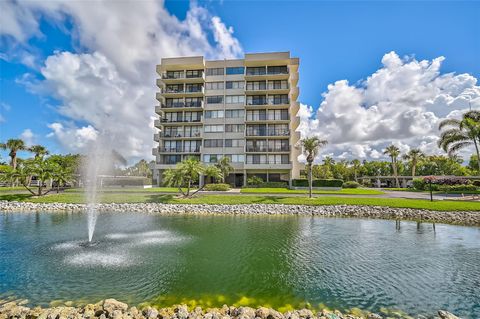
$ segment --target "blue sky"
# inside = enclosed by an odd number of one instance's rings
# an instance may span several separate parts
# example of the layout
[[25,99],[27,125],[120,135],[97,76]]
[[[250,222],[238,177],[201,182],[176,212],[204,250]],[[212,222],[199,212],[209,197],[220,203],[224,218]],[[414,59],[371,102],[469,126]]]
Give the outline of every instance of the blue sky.
[[[234,31],[226,33],[237,41],[243,52],[288,51],[300,58],[300,102],[312,107],[302,119],[304,132],[326,134],[315,120],[332,119],[328,110],[335,110],[339,102],[332,100],[325,108],[325,113],[316,118],[314,112],[323,100],[322,93],[329,91],[328,85],[344,79],[349,81],[348,89],[383,68],[382,57],[394,50],[399,57],[409,56],[402,64],[406,68],[411,59],[432,61],[439,56],[445,57],[439,70],[442,75],[452,72],[459,74],[467,73],[473,78],[480,77],[480,23],[480,1],[427,1],[423,2],[365,1],[213,1],[192,3],[180,1],[167,1],[165,5],[168,14],[183,22],[195,6],[206,11],[195,16],[201,23],[208,45],[190,35],[183,35],[190,26],[157,24],[147,25],[162,28],[160,35],[170,35],[171,29],[178,28],[186,47],[168,51],[165,55],[189,52],[200,53],[204,50],[219,56],[226,53],[219,49],[209,22],[211,17],[219,17],[226,28],[232,27]],[[87,27],[99,22],[89,20],[87,7],[76,6],[54,9],[37,6],[22,6],[6,1],[14,10],[4,10],[2,15],[19,15],[13,20],[24,21],[30,16],[21,15],[28,11],[35,23],[22,25],[22,36],[8,31],[16,29],[3,19],[4,28],[0,33],[1,58],[0,63],[1,80],[0,95],[0,140],[21,136],[28,137],[31,131],[33,142],[43,144],[54,152],[76,151],[82,144],[78,132],[82,129],[81,137],[90,136],[89,125],[96,130],[101,123],[101,118],[93,118],[78,111],[78,102],[88,100],[62,95],[58,74],[55,79],[46,79],[40,70],[49,56],[55,56],[56,52],[71,52],[77,59],[81,53],[90,54],[101,53],[132,88],[137,86],[139,79],[123,69],[122,61],[108,44],[103,45],[100,38],[92,40]],[[363,154],[375,158],[386,143],[394,142],[398,133],[392,132],[391,138],[374,142],[370,133],[362,140],[348,139],[332,136],[332,140],[344,146],[330,149],[333,155],[342,156],[349,152],[354,155]],[[422,138],[414,138],[414,129],[411,135],[397,141],[401,144],[408,140],[431,150],[434,143],[431,131],[418,131]],[[141,149],[136,149],[127,155],[138,158],[146,155],[152,143],[149,139]],[[444,92],[442,86],[429,99],[446,94],[455,100],[459,93]],[[462,83],[462,90],[477,90],[478,86]],[[155,89],[155,82],[143,82],[141,88]],[[444,111],[434,112],[437,121],[447,115]],[[62,123],[63,129],[52,130],[51,123]],[[152,73],[146,78],[154,79],[154,61],[150,60]],[[144,104],[151,103],[151,117],[153,113],[154,96]],[[340,129],[349,125],[339,122],[333,128]],[[118,21],[125,22],[125,18],[120,9]],[[150,134],[138,134],[138,139],[147,139]],[[160,57],[166,50],[163,45],[158,51]],[[131,61],[146,64],[139,57]],[[142,122],[134,122],[131,127],[142,126]],[[473,103],[480,101],[475,94],[472,98]],[[366,100],[361,107],[371,107]],[[350,151],[361,146],[364,151]],[[66,110],[60,111],[59,106],[66,106]],[[395,80],[400,84],[407,78]],[[394,100],[390,97],[382,97],[387,101]],[[36,22],[40,32],[34,31]],[[6,153],[2,153],[2,159],[6,161]],[[141,51],[131,54],[141,56]],[[58,62],[66,62],[63,56]],[[430,120],[431,127],[437,122]],[[149,5],[161,6],[159,2]],[[209,15],[205,20],[201,14]],[[305,118],[308,114],[313,122]],[[70,147],[79,144],[78,148]]]

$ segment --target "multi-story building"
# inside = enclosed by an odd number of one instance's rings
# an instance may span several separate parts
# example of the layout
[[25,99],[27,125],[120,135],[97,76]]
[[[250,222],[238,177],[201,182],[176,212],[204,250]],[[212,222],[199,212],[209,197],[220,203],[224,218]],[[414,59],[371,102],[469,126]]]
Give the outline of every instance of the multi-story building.
[[156,83],[160,90],[157,94],[157,100],[161,103],[154,108],[159,117],[154,124],[158,131],[154,136],[154,140],[159,145],[152,150],[157,159],[154,169],[154,178],[161,186],[162,172],[188,157],[195,157],[207,164],[215,164],[221,157],[228,157],[235,170],[228,178],[228,182],[237,186],[245,185],[248,177],[255,175],[260,177],[265,181],[290,181],[295,178],[299,178],[300,168],[297,158],[300,152],[296,145],[301,135],[296,130],[300,122],[297,113],[299,109],[298,96],[298,75],[299,59],[290,57],[290,52],[270,53],[246,54],[244,59],[207,61],[201,56],[194,57],[164,58],[157,67],[157,72],[160,76]]

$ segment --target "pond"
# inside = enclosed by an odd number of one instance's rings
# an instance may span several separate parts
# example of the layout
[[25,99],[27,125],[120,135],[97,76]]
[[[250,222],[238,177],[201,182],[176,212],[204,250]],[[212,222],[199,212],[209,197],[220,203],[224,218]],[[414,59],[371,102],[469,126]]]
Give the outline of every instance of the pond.
[[207,307],[228,304],[256,306],[263,305],[285,310],[293,307],[332,308],[344,311],[355,307],[376,312],[386,309],[398,309],[412,315],[425,314],[431,315],[441,308],[468,318],[480,318],[480,228],[436,224],[436,229],[427,223],[402,222],[398,230],[394,221],[287,216],[167,216],[133,213],[104,213],[99,215],[92,247],[83,246],[87,237],[86,218],[85,214],[13,213],[0,213],[0,298],[27,298],[30,305],[48,305],[51,301],[80,303],[93,302],[110,297],[132,304],[146,303],[161,306],[183,303]]

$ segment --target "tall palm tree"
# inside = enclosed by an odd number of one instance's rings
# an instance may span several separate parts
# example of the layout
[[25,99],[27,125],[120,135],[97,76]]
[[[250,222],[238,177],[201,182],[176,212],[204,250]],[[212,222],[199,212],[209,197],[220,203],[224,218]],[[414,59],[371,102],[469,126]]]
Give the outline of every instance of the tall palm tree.
[[299,142],[303,153],[306,157],[308,174],[309,188],[309,198],[312,198],[312,180],[313,162],[316,157],[320,151],[320,148],[325,146],[328,142],[317,137],[313,136],[314,137],[308,137],[300,140]]
[[10,164],[13,169],[16,169],[17,165],[17,153],[18,151],[27,150],[27,148],[23,140],[19,139],[10,139],[5,143],[0,143],[0,149],[4,149],[4,150],[8,149],[10,150],[9,155],[11,159],[11,160]]
[[398,147],[392,144],[385,149],[384,152],[385,155],[389,155],[391,159],[391,163],[394,177],[396,182],[396,187],[399,188],[400,186],[398,176],[398,169],[397,164],[398,156],[400,155],[400,151]]
[[361,166],[361,164],[360,160],[357,159],[353,159],[351,162],[354,174],[354,180],[357,181],[357,175],[359,170]]
[[412,177],[415,177],[416,169],[418,162],[425,157],[425,154],[419,149],[411,149],[408,153],[403,156],[403,160],[404,159],[410,162],[411,167],[411,171]]
[[35,159],[43,158],[44,156],[49,154],[49,152],[44,146],[40,145],[34,145],[27,149],[31,152],[35,154]]
[[[442,131],[438,145],[441,148],[451,156],[458,151],[469,146],[474,145],[477,156],[480,158],[480,153],[479,149],[480,145],[480,111],[473,110],[465,113],[460,120],[456,119],[447,119],[442,121],[439,125],[439,130]],[[480,162],[479,160],[478,165],[480,171]]]
[[226,179],[230,173],[234,171],[234,169],[232,165],[230,164],[230,160],[228,157],[224,156],[214,165],[218,168],[219,168],[222,174],[222,183],[226,183]]

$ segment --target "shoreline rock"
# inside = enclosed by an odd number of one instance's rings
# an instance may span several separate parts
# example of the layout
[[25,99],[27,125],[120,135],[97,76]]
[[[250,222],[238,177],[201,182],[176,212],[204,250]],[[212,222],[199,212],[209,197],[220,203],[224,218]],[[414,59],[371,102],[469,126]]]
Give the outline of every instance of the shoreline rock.
[[[170,307],[163,308],[147,307],[141,310],[134,307],[130,307],[125,303],[112,299],[107,299],[94,304],[89,304],[77,307],[65,306],[61,306],[45,308],[37,307],[31,308],[12,302],[0,303],[0,319],[377,319],[390,318],[388,314],[382,315],[374,313],[354,314],[342,313],[337,310],[333,311],[323,310],[316,312],[309,309],[301,309],[289,311],[282,313],[270,308],[260,307],[256,309],[244,306],[238,307],[225,305],[220,308],[211,308],[203,309],[197,306],[190,311],[186,305],[177,305]],[[449,312],[440,309],[437,313],[439,319],[461,319]],[[414,318],[405,314],[400,317],[396,316],[395,318]],[[422,315],[417,318],[424,318]]]
[[[238,204],[234,205],[206,204],[173,204],[151,203],[106,203],[94,205],[98,212],[123,212],[172,215],[188,214],[193,215],[286,215],[355,218],[362,218],[417,221],[470,226],[480,226],[480,212],[468,211],[436,211],[407,208],[396,208],[380,206],[340,205],[327,205],[323,206],[303,205],[268,204]],[[87,204],[17,202],[13,201],[0,201],[0,212],[45,212],[49,213],[64,212],[86,212]]]

